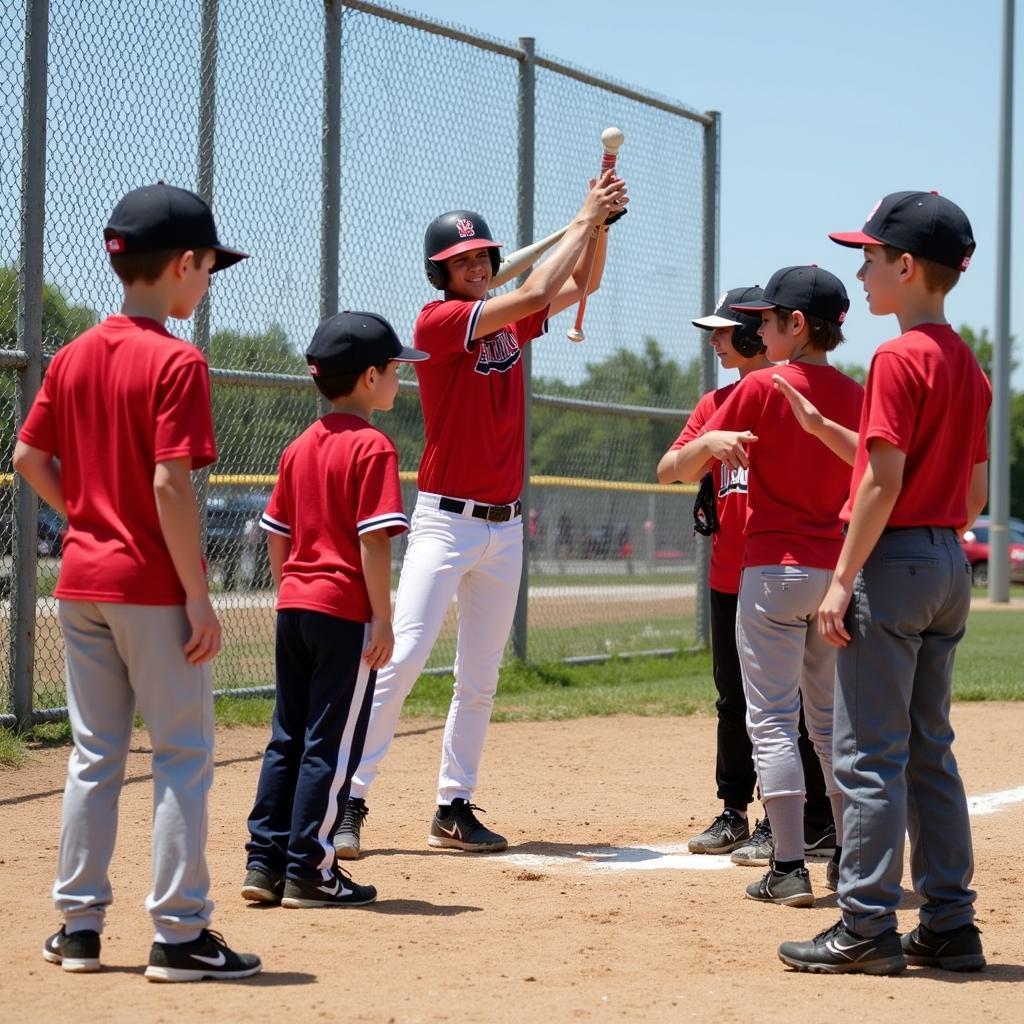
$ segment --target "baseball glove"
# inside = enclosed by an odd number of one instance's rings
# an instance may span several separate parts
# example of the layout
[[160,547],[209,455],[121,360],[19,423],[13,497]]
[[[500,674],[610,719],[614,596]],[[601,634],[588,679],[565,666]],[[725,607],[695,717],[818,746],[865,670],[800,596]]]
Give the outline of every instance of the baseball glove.
[[709,472],[702,478],[693,507],[694,531],[708,537],[718,530],[720,525],[718,516],[713,475]]

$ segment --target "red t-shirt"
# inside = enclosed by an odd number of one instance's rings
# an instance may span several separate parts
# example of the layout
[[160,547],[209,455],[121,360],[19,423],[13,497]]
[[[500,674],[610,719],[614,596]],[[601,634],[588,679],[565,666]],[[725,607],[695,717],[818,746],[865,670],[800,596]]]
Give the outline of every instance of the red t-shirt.
[[972,351],[948,324],[926,324],[878,346],[869,370],[849,499],[841,514],[848,522],[854,498],[868,464],[868,441],[880,437],[906,454],[902,488],[889,519],[889,526],[930,526],[962,528],[967,520],[966,498],[974,465],[988,460],[986,423],[991,400],[991,386]]
[[213,463],[217,458],[211,409],[208,367],[203,354],[153,320],[115,315],[78,337],[55,355],[19,436],[24,443],[57,456],[61,463],[61,482],[68,513],[68,529],[55,596],[62,599],[152,605],[181,605],[186,598],[160,529],[153,486],[156,462],[191,456],[194,470]]
[[414,329],[414,347],[429,352],[432,358],[414,364],[418,378],[425,425],[425,445],[417,479],[421,491],[494,504],[512,503],[521,495],[524,470],[524,391],[521,347],[546,331],[547,308],[506,326],[485,339],[471,340],[484,301],[447,300],[430,302],[421,310]]
[[[716,591],[733,594],[738,592],[745,538],[744,533],[747,505],[748,469],[728,470],[715,459],[711,468],[717,500],[717,509],[720,527],[712,536],[712,543],[709,584]],[[706,423],[737,387],[738,381],[702,396],[670,450],[678,450],[702,434]]]
[[370,622],[372,613],[362,567],[359,536],[377,530],[385,530],[390,537],[405,531],[408,525],[402,504],[396,448],[388,436],[366,421],[354,415],[329,413],[314,423],[286,448],[280,459],[277,481],[260,524],[263,529],[291,539],[290,551],[284,563],[277,604],[278,609],[300,609],[317,611],[356,622]]
[[704,430],[751,430],[759,439],[752,445],[748,481],[747,538],[742,565],[799,565],[834,570],[843,540],[839,513],[849,493],[851,467],[799,426],[786,398],[773,386],[772,375],[778,373],[815,405],[823,415],[852,430],[859,420],[863,395],[862,386],[832,367],[799,362],[755,371],[743,378],[725,404],[708,421]]

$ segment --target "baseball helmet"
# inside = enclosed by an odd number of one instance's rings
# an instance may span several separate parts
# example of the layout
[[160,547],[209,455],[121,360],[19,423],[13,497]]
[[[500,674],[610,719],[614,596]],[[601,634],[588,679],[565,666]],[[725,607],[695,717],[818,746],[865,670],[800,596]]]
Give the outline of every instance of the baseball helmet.
[[737,288],[726,292],[719,299],[714,313],[704,317],[692,320],[693,325],[705,330],[713,330],[720,327],[733,327],[732,342],[733,346],[742,357],[749,358],[766,351],[762,341],[757,332],[761,324],[760,314],[736,312],[730,308],[735,303],[754,301],[762,298],[763,290],[757,285],[750,287]]
[[484,219],[477,213],[466,210],[455,210],[439,215],[426,229],[424,240],[424,251],[425,269],[428,280],[437,289],[444,289],[448,280],[443,261],[462,252],[488,247],[491,263],[492,273],[496,273],[500,265],[499,249],[503,243],[495,241]]

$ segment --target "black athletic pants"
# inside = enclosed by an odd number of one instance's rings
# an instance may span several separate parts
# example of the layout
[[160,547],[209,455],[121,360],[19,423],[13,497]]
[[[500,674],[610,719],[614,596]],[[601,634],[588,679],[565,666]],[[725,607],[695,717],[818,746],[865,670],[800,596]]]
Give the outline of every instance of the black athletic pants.
[[[710,618],[714,681],[718,695],[716,705],[718,717],[716,774],[717,796],[726,806],[741,810],[752,802],[756,783],[751,744],[746,725],[746,708],[740,664],[736,644],[736,622],[738,595],[710,589]],[[827,796],[821,767],[808,736],[801,711],[799,722],[799,747],[805,779],[806,794],[804,816],[806,824],[820,827],[832,821],[831,805]]]

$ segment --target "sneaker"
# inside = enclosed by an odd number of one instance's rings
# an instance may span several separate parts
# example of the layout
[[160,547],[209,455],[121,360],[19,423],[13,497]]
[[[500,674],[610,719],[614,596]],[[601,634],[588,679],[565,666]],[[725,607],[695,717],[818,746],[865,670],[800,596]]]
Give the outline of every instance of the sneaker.
[[361,827],[368,815],[368,808],[365,801],[361,798],[348,798],[343,817],[334,837],[334,846],[338,859],[353,860],[358,859],[360,852],[360,833]]
[[831,856],[834,852],[836,844],[836,827],[831,821],[824,825],[804,824],[804,834],[805,854],[815,856]]
[[46,961],[60,965],[65,971],[77,973],[95,972],[100,970],[100,934],[94,930],[82,930],[69,933],[63,925],[60,930],[46,939],[41,953]]
[[261,868],[253,868],[247,870],[241,891],[242,896],[246,901],[271,905],[276,905],[280,904],[284,886],[284,881],[282,877]]
[[747,820],[734,812],[727,809],[712,821],[705,831],[689,840],[687,849],[693,854],[720,854],[729,853],[746,843],[750,838]]
[[902,971],[908,966],[897,932],[893,929],[869,938],[864,938],[849,930],[841,920],[830,928],[816,935],[812,940],[803,942],[784,942],[779,948],[778,955],[782,962],[798,971],[816,973],[863,973],[873,975],[892,975]]
[[756,821],[754,831],[746,842],[732,852],[731,861],[737,864],[747,866],[769,866],[774,853],[774,842],[770,823],[767,817]]
[[932,966],[951,971],[977,971],[987,966],[982,950],[979,930],[973,923],[949,931],[935,932],[921,924],[912,931],[902,936],[902,948],[908,963],[917,966]]
[[227,945],[222,935],[210,929],[204,929],[196,940],[184,943],[153,943],[145,976],[148,980],[158,982],[184,982],[199,981],[206,978],[227,980],[245,978],[256,974],[263,968],[259,957],[252,954],[234,952]]
[[812,907],[814,902],[809,873],[806,868],[798,868],[789,872],[779,873],[772,867],[759,882],[749,884],[746,889],[746,897],[761,902],[766,902],[795,907]]
[[507,850],[508,843],[504,837],[486,828],[477,818],[474,812],[484,810],[464,799],[457,798],[448,806],[440,805],[434,815],[427,841],[429,846],[436,848],[456,849],[474,852],[497,852]]
[[837,892],[839,883],[840,868],[838,863],[834,859],[830,859],[827,864],[826,871],[825,888],[833,892]]
[[371,885],[361,885],[354,882],[348,874],[336,865],[330,879],[301,880],[289,879],[285,881],[281,904],[284,908],[301,909],[363,906],[374,902],[377,897],[377,889]]

